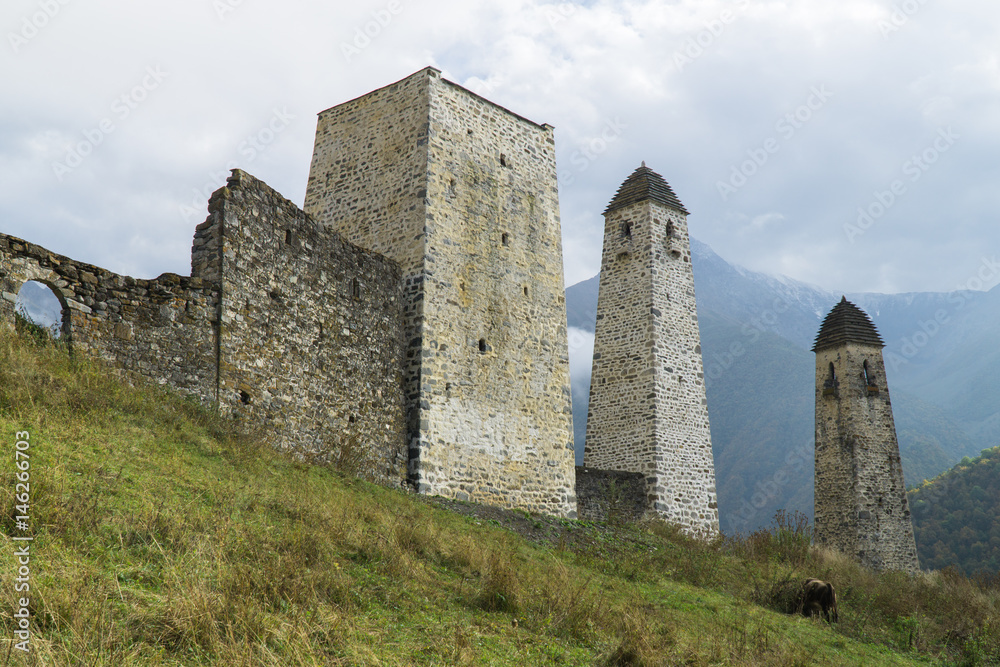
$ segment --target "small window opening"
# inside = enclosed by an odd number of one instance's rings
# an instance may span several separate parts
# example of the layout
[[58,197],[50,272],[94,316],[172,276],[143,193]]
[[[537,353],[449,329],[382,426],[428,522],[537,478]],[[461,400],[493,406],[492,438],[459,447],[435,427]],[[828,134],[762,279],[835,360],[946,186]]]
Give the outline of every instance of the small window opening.
[[507,166],[507,162],[505,154],[501,153],[500,158],[500,164],[503,168]]
[[838,384],[833,363],[829,363],[829,372],[824,384],[823,391],[823,396],[831,396],[836,395],[837,386]]
[[355,278],[351,280],[350,289],[351,296],[356,299],[361,297],[361,291],[359,281]]
[[350,415],[348,419],[349,423],[355,423],[356,420],[354,415]]
[[501,238],[502,244],[502,245],[506,247],[509,246],[510,238],[509,234],[505,232],[506,233],[503,233]]
[[632,227],[631,223],[627,222],[623,222],[620,226],[620,230],[622,238],[627,239],[631,239],[632,235]]
[[672,221],[668,221],[666,227],[665,233],[666,235],[666,239],[669,243],[670,240],[674,238],[674,225]]
[[478,343],[479,351],[484,354],[487,350],[487,345],[486,340],[481,338]]
[[292,231],[288,229],[286,229],[284,233],[284,243],[289,246],[292,242]]
[[240,402],[244,405],[250,405],[252,399],[249,393],[244,390],[240,390],[239,394],[240,396]]
[[523,289],[523,293],[525,297],[529,296],[529,290],[528,286],[524,286]]
[[879,388],[877,384],[875,374],[869,370],[867,360],[863,361],[863,372],[868,394],[875,394],[879,393]]

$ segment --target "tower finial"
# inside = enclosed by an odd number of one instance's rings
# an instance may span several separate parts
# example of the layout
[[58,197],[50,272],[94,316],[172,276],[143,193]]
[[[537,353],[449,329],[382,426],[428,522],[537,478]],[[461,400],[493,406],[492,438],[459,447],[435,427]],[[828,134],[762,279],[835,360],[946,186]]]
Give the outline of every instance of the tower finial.
[[641,167],[645,168],[646,166],[646,164],[644,160],[643,160],[641,164]]

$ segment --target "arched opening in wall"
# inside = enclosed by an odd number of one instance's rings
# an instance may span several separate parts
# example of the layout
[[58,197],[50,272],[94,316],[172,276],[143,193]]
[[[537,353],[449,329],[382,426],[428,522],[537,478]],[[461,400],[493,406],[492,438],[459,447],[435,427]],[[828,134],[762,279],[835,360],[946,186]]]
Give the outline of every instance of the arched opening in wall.
[[24,283],[19,290],[15,304],[15,328],[20,333],[31,337],[40,342],[50,342],[55,341],[69,343],[69,333],[68,310],[62,298],[54,292],[52,288],[41,282],[32,280]]

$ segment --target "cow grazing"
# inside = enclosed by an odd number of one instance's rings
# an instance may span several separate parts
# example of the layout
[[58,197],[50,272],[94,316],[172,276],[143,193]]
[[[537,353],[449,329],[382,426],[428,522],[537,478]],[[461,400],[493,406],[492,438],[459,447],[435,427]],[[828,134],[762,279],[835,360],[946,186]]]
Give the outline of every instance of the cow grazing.
[[799,609],[802,614],[807,617],[823,615],[827,622],[838,622],[838,616],[835,590],[832,584],[818,579],[810,578],[803,583],[800,599]]

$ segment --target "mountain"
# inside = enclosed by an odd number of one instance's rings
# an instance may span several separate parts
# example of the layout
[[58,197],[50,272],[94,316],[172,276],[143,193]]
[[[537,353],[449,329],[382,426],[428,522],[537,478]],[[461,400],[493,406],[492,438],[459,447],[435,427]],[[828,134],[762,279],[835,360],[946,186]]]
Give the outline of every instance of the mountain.
[[[789,278],[772,276],[729,264],[704,244],[692,238],[692,254],[717,480],[721,528],[728,533],[751,531],[768,524],[778,508],[812,515],[814,355],[810,350],[822,319],[842,296]],[[1000,391],[994,378],[1000,377],[1000,347],[992,341],[1000,322],[1000,288],[988,292],[966,291],[898,294],[857,293],[845,295],[870,315],[886,344],[884,352],[905,478],[910,486],[936,476],[960,460],[1000,441]],[[593,335],[599,275],[566,289],[567,316],[572,336]],[[588,346],[570,344],[577,453],[581,460],[589,395]]]
[[921,566],[926,569],[938,569],[950,566],[957,566],[969,575],[981,571],[1000,572],[1000,524],[994,519],[1000,512],[1000,447],[983,451],[976,459],[966,458],[946,473],[911,490],[908,494]]

